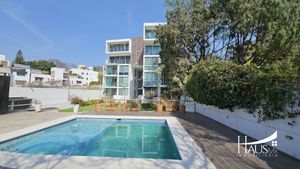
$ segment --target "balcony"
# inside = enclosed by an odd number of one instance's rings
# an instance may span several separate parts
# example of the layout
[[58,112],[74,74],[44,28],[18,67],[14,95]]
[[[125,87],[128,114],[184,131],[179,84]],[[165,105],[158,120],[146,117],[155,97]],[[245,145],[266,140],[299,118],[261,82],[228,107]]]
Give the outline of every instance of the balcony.
[[131,49],[131,40],[129,39],[121,39],[117,40],[110,40],[106,41],[106,54],[110,55],[119,56],[130,55]]

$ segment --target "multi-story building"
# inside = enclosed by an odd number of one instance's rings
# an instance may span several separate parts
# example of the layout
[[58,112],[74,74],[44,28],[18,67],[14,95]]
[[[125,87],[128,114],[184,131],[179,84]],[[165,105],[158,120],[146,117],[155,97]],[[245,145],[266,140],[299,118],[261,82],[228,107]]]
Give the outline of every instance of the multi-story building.
[[88,85],[92,82],[97,82],[99,80],[98,76],[98,72],[93,70],[93,67],[89,67],[87,68],[83,65],[78,65],[78,67],[76,68],[72,68],[69,70],[70,82],[71,85]]
[[161,79],[160,75],[157,71],[158,65],[160,60],[159,56],[160,48],[159,44],[154,43],[156,39],[155,30],[156,26],[164,23],[144,23],[144,36],[129,39],[106,40],[106,53],[109,57],[104,66],[103,69],[104,74],[103,79],[103,88],[105,96],[111,96],[116,99],[129,99],[136,98],[151,99],[160,96],[161,88],[164,87],[161,83]]

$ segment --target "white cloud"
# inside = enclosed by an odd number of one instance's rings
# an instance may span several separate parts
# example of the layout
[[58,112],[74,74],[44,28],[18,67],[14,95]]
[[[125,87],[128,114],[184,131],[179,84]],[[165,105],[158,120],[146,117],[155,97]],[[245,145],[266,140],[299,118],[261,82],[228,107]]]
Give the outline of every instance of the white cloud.
[[11,8],[2,8],[2,10],[6,15],[10,17],[18,23],[24,27],[34,35],[40,39],[45,43],[46,43],[47,47],[50,48],[53,46],[53,42],[43,33],[37,28],[34,25],[27,21],[19,15]]

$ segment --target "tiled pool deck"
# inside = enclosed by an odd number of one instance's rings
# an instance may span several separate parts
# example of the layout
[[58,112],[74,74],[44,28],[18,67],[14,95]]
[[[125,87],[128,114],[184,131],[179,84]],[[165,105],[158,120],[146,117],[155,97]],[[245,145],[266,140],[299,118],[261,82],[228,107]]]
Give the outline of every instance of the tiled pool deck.
[[[133,116],[175,116],[185,129],[195,141],[205,154],[216,167],[217,168],[268,168],[300,168],[300,161],[289,156],[279,152],[278,157],[269,158],[247,157],[241,157],[237,156],[237,145],[233,143],[237,142],[237,136],[242,136],[243,134],[229,128],[215,121],[198,114],[190,113],[173,113],[143,112],[87,112],[83,115],[110,115]],[[71,116],[73,113],[47,112],[40,113],[30,112],[19,112],[4,115],[0,115],[0,134],[2,134],[19,129],[22,129],[37,124],[64,117]]]

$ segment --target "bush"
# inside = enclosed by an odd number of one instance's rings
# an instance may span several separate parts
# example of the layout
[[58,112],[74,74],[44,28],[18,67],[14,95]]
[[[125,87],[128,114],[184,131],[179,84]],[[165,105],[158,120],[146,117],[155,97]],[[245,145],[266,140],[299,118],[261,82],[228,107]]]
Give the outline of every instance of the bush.
[[216,106],[223,109],[228,109],[232,111],[235,108],[243,108],[248,110],[248,112],[259,116],[259,121],[264,120],[268,120],[284,118],[292,114],[297,114],[300,112],[294,111],[287,111],[287,107],[293,108],[300,98],[295,97],[295,91],[296,89],[292,79],[293,79],[291,74],[285,72],[289,71],[279,68],[283,65],[271,65],[263,69],[255,67],[254,65],[240,65],[227,61],[223,61],[212,59],[208,59],[208,60],[200,62],[194,65],[189,76],[187,77],[186,86],[188,94],[196,101],[204,104]]
[[155,111],[156,109],[156,105],[152,103],[142,103],[141,105],[141,109],[144,111]]
[[132,100],[128,100],[127,103],[129,108],[139,108],[139,103],[136,101]]
[[93,105],[99,103],[103,103],[105,102],[101,99],[90,99],[92,100],[82,101],[80,105],[81,106]]
[[80,104],[81,105],[83,101],[83,100],[76,96],[75,96],[73,97],[72,97],[70,101],[72,105],[73,103],[73,105]]

